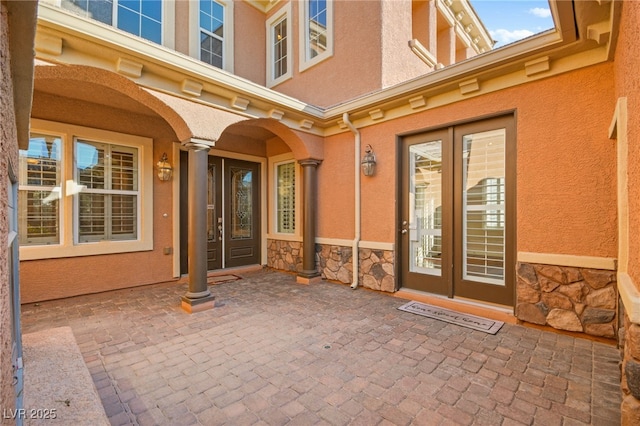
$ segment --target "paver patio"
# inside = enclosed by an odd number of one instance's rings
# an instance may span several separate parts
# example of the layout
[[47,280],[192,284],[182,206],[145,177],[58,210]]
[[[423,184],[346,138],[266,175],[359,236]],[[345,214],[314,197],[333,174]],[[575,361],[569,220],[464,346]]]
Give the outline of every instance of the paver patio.
[[180,296],[186,292],[186,284],[166,283],[22,306],[23,333],[68,325],[72,329],[112,424],[218,425],[409,424],[513,425],[517,424],[564,425],[620,425],[620,386],[619,353],[615,346],[506,323],[496,336],[396,310],[406,301],[374,292],[326,282],[298,285],[292,275],[270,271],[242,273],[242,279],[211,286],[216,298],[216,309],[190,315],[180,309]]

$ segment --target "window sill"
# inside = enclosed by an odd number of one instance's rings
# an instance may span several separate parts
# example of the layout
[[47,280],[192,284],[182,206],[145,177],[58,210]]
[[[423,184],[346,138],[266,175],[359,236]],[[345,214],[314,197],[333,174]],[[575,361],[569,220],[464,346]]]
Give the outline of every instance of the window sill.
[[36,246],[30,246],[20,247],[20,260],[35,260],[100,255],[136,252],[153,250],[153,241],[113,241],[111,242],[83,243],[71,246],[58,245]]

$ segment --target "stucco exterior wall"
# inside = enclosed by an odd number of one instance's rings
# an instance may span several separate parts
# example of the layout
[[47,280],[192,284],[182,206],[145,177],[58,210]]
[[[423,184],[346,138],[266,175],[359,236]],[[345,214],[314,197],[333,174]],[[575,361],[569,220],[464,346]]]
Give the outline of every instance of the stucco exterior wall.
[[[414,38],[412,30],[412,0],[397,0],[395,1],[381,1],[382,22],[381,59],[382,66],[381,87],[385,88],[429,72],[431,69],[414,54],[408,46],[408,41]],[[419,22],[416,26],[427,27],[427,22]]]
[[[296,35],[301,31],[298,21],[300,2],[292,1],[293,35],[293,78],[274,87],[275,90],[312,104],[325,107],[371,92],[381,87],[381,37],[379,29],[381,24],[381,6],[379,1],[334,1],[334,52],[333,56],[300,73],[299,40]],[[268,16],[278,12],[281,8],[274,8]],[[357,24],[353,22],[352,16],[358,16]],[[406,25],[412,24],[409,19]]]
[[263,13],[243,1],[235,1],[234,6],[234,74],[245,78],[258,84],[262,85],[266,85],[266,30],[265,23],[266,19]]
[[637,288],[640,289],[640,235],[632,230],[640,230],[640,116],[638,112],[640,108],[640,79],[635,71],[640,68],[640,46],[638,42],[640,38],[640,28],[638,24],[640,20],[640,5],[636,2],[624,2],[622,8],[622,15],[620,29],[620,35],[617,46],[614,65],[616,98],[621,97],[627,97],[627,108],[628,112],[627,123],[628,159],[629,199],[629,227],[631,231],[629,235],[629,274],[635,282]]
[[0,253],[0,408],[7,410],[15,407],[15,397],[13,385],[11,355],[12,351],[11,332],[11,313],[10,306],[11,298],[9,278],[7,245],[9,228],[7,215],[8,205],[8,185],[6,184],[9,164],[17,165],[17,154],[18,150],[13,101],[13,91],[9,64],[8,25],[6,8],[3,1],[0,5],[0,88],[0,133],[0,175],[3,183],[0,187],[0,239],[2,246]]
[[[361,129],[363,147],[370,143],[377,155],[376,176],[362,178],[362,240],[393,243],[396,236],[396,139],[397,134],[440,126],[506,111],[517,111],[517,251],[608,257],[616,257],[617,247],[615,148],[606,135],[614,107],[613,84],[610,78],[613,64],[607,63],[463,101],[378,125]],[[342,135],[328,138],[325,144],[325,162],[319,167],[319,236],[329,238],[353,238],[350,214],[353,204],[352,176],[353,166],[345,170],[352,161],[353,134]]]
[[[623,2],[619,34],[614,63],[615,89],[615,98],[627,97],[627,121],[628,171],[628,210],[629,214],[628,235],[628,265],[620,265],[623,272],[625,266],[633,284],[640,291],[640,236],[638,232],[640,225],[640,117],[638,113],[640,106],[640,79],[635,71],[640,67],[640,29],[637,24],[640,20],[640,2]],[[621,388],[622,392],[621,421],[622,426],[640,424],[640,324],[631,322],[627,312],[623,309],[624,317],[622,322],[624,326],[622,376]]]

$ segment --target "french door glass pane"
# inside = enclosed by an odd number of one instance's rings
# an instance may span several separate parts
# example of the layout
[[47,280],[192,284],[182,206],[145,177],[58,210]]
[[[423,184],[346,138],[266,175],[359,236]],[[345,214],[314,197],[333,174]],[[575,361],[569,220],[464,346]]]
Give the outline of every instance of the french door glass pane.
[[437,140],[410,146],[409,217],[410,260],[409,271],[413,272],[441,276],[442,234],[442,140]]
[[463,136],[463,157],[462,161],[463,175],[463,278],[490,284],[504,285],[505,235],[505,128]]
[[252,238],[252,179],[252,170],[233,168],[232,166],[231,171],[231,228],[231,239],[247,239]]

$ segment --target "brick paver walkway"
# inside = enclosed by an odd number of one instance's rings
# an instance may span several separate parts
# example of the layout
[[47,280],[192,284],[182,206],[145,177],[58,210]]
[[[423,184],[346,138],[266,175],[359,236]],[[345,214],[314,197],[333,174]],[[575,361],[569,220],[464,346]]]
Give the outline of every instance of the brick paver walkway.
[[169,425],[244,425],[381,424],[574,425],[579,424],[616,425],[620,423],[619,352],[612,346],[506,323],[495,336],[396,310],[405,301],[382,294],[326,282],[300,286],[291,275],[268,271],[244,274],[241,280],[213,285],[217,308],[189,316],[179,308],[180,296],[187,290],[184,284],[162,284],[23,306],[23,333],[65,325],[71,326],[112,424]]

